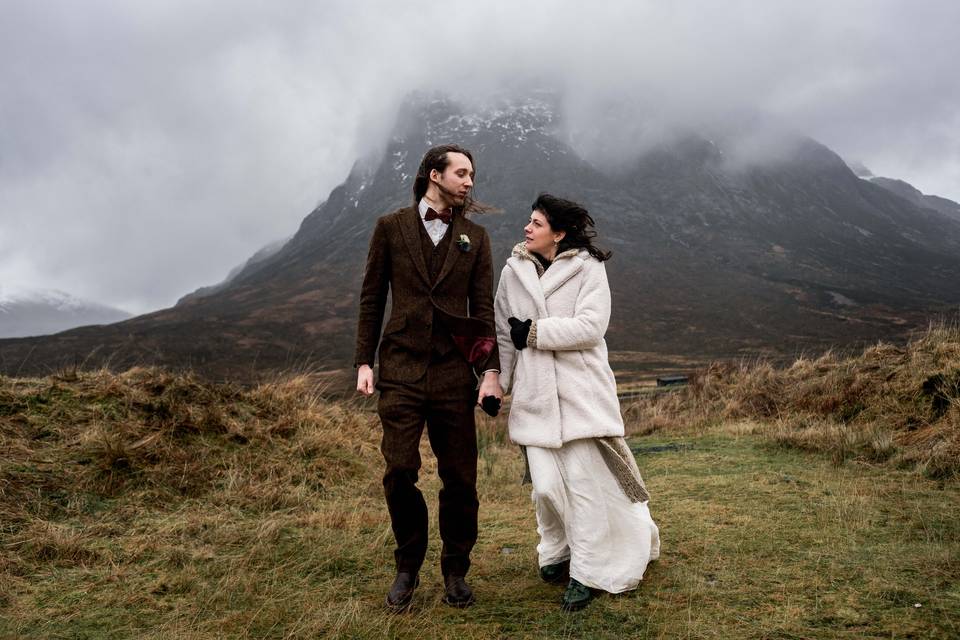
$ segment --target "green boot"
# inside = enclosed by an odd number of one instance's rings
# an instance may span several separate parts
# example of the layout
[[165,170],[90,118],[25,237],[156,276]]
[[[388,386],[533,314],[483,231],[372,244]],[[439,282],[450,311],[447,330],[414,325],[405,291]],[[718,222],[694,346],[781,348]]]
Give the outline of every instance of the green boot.
[[592,590],[575,579],[571,578],[563,596],[561,609],[565,611],[576,611],[585,607],[593,597]]
[[563,582],[568,578],[569,560],[565,560],[558,563],[547,565],[540,567],[539,572],[540,577],[547,583],[558,584]]

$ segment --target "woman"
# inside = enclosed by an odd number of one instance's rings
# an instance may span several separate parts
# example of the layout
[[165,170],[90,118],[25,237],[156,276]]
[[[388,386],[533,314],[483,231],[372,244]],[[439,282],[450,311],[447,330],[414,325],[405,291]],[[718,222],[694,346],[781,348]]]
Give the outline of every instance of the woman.
[[565,610],[578,610],[590,602],[592,589],[618,593],[636,588],[649,561],[659,558],[659,532],[648,511],[648,497],[633,456],[623,440],[624,428],[604,338],[610,315],[610,295],[604,263],[611,256],[592,244],[594,220],[579,204],[543,193],[535,200],[523,243],[516,245],[502,272],[495,301],[497,329],[502,371],[500,380],[505,392],[512,386],[512,402],[508,423],[511,440],[523,448],[531,478],[540,542],[537,548],[541,578],[552,583],[570,579],[561,604]]

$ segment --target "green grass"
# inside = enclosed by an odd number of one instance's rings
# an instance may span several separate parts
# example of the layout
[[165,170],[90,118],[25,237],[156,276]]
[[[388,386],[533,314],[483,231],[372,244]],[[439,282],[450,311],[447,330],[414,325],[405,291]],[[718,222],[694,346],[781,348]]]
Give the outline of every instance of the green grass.
[[[503,442],[499,423],[486,423],[482,431],[480,538],[469,578],[479,601],[463,612],[443,606],[436,526],[412,611],[398,616],[385,612],[382,600],[392,578],[392,536],[381,492],[375,430],[356,450],[327,460],[351,468],[350,476],[318,487],[288,483],[282,496],[253,490],[272,481],[241,446],[217,454],[224,471],[211,491],[181,500],[158,500],[149,486],[106,498],[87,492],[66,492],[56,517],[32,519],[5,542],[0,589],[0,637],[21,638],[845,638],[957,637],[960,633],[960,486],[954,481],[933,480],[908,471],[848,461],[836,467],[826,456],[777,447],[748,426],[727,425],[693,436],[635,438],[640,448],[676,442],[677,448],[637,456],[653,498],[650,509],[661,530],[663,554],[636,591],[618,596],[602,595],[584,611],[569,615],[559,610],[560,589],[537,579],[535,522],[528,488],[518,484],[522,469],[519,452]],[[432,456],[425,450],[422,484],[435,521],[437,482]]]

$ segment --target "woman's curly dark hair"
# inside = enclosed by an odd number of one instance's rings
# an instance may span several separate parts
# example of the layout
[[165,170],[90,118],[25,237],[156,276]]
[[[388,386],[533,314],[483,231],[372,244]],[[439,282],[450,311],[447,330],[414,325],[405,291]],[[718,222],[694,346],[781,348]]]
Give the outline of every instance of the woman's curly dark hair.
[[584,207],[574,202],[545,193],[541,193],[532,205],[532,210],[543,212],[552,231],[564,231],[566,235],[558,245],[558,253],[572,248],[585,249],[592,256],[601,262],[610,259],[612,253],[608,251],[602,251],[591,242],[597,235],[594,229],[595,222]]

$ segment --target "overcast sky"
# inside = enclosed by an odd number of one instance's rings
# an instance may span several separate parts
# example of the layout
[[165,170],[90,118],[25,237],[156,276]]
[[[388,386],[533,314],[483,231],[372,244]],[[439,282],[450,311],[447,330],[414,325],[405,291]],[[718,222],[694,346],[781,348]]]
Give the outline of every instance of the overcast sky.
[[[568,92],[570,117],[583,124],[612,105],[635,105],[646,112],[680,120],[746,108],[764,113],[820,140],[849,160],[860,160],[877,174],[905,179],[923,191],[960,200],[960,37],[960,1],[640,1],[421,2],[189,0],[0,0],[0,289],[53,288],[138,313],[171,305],[184,293],[215,282],[265,244],[294,233],[303,217],[343,179],[357,156],[382,139],[399,101],[411,88],[467,90],[479,93],[531,76]],[[598,140],[622,141],[615,122]]]

